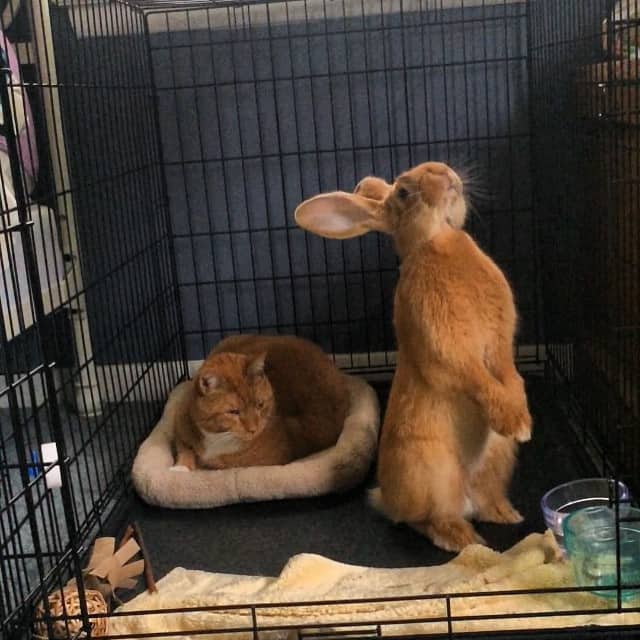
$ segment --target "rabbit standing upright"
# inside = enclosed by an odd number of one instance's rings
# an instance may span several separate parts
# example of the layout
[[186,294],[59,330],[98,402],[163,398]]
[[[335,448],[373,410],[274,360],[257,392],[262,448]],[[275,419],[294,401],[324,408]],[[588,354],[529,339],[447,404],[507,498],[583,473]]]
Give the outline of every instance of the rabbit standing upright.
[[427,162],[401,174],[392,185],[378,178],[364,178],[352,193],[338,192],[319,195],[301,203],[294,214],[300,227],[327,238],[348,239],[374,230],[391,234],[401,263],[394,303],[394,322],[398,346],[397,366],[391,388],[379,446],[378,475],[379,488],[372,490],[371,501],[393,521],[406,523],[446,550],[457,551],[481,539],[468,519],[500,523],[517,523],[523,519],[506,497],[516,457],[516,443],[530,440],[532,422],[522,379],[513,363],[513,343],[517,317],[511,289],[503,273],[462,228],[467,210],[461,178],[444,163]]

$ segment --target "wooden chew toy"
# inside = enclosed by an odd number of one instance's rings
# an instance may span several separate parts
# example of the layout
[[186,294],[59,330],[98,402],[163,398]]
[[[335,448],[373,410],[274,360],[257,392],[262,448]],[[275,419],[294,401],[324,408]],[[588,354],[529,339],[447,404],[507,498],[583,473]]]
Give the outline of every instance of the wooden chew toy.
[[[157,590],[148,556],[139,527],[135,523],[128,526],[117,548],[115,538],[111,537],[96,538],[87,567],[83,571],[83,581],[86,609],[90,616],[92,637],[108,635],[108,614],[112,608],[111,603],[122,604],[115,593],[116,589],[133,589],[136,585],[138,576],[144,574],[147,591],[151,593]],[[35,637],[43,639],[49,637],[59,640],[67,640],[79,634],[83,630],[81,617],[51,621],[52,636],[49,635],[44,604],[40,603],[36,608],[35,623]],[[80,616],[82,611],[76,580],[72,579],[60,590],[48,596],[49,609],[51,617],[64,617]],[[131,561],[140,552],[142,559]]]
[[[86,583],[92,582],[106,597],[115,597],[116,589],[131,589],[135,587],[137,576],[144,574],[147,590],[151,593],[157,590],[142,535],[138,526],[134,523],[128,526],[121,540],[117,550],[115,550],[115,539],[107,537],[96,539],[91,557],[84,573],[86,586],[94,586]],[[134,562],[129,562],[139,551],[143,558]]]

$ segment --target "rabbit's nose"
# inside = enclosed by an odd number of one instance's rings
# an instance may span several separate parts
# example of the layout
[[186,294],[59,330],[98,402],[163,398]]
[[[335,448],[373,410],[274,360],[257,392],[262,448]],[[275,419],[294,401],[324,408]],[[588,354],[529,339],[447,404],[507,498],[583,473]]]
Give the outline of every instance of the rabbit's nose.
[[450,168],[447,175],[449,179],[449,187],[455,190],[459,193],[462,193],[463,189],[463,185],[462,181],[458,175],[452,170]]

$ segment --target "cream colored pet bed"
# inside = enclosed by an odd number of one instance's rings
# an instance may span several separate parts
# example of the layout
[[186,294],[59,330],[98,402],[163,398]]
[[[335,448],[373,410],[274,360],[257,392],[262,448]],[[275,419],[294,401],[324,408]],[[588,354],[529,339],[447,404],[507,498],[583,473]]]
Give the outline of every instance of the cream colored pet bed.
[[132,468],[132,481],[139,495],[149,504],[172,508],[209,508],[234,503],[314,496],[346,490],[360,483],[367,474],[376,452],[379,429],[379,407],[376,394],[364,380],[345,375],[345,383],[349,388],[351,400],[350,410],[336,445],[323,451],[286,465],[214,470],[201,470],[180,473],[170,470],[174,465],[173,432],[176,409],[180,399],[193,382],[187,381],[177,386],[170,395],[160,421],[140,447]]
[[[176,568],[157,583],[158,593],[142,593],[122,607],[109,620],[109,633],[126,639],[131,634],[174,633],[181,639],[250,640],[254,638],[252,612],[246,603],[256,604],[255,621],[261,640],[293,640],[298,637],[295,628],[303,628],[310,636],[315,631],[328,634],[349,629],[363,636],[374,635],[378,623],[383,637],[447,633],[447,600],[437,594],[467,594],[480,591],[483,595],[452,597],[449,602],[453,632],[486,632],[596,625],[630,625],[640,623],[640,613],[607,613],[615,604],[587,593],[523,593],[491,596],[489,592],[526,591],[543,588],[558,589],[573,586],[570,566],[562,557],[550,530],[543,534],[532,534],[504,554],[480,545],[469,546],[451,562],[439,566],[396,569],[380,569],[342,564],[317,555],[303,554],[292,557],[278,577],[239,576]],[[338,604],[321,604],[329,600],[353,600],[374,598],[398,598],[390,602],[360,601]],[[156,610],[151,615],[136,615],[135,611]],[[432,594],[432,599],[412,600],[412,598]],[[631,600],[625,606],[636,607],[639,601]],[[193,608],[189,612],[177,613],[178,608]],[[193,610],[206,607],[218,607],[212,610]],[[204,632],[217,630],[218,634]]]

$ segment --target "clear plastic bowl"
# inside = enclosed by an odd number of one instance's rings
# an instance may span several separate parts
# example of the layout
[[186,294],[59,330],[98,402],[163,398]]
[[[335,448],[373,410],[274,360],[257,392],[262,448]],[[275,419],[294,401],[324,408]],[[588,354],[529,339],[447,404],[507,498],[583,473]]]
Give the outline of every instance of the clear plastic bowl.
[[[546,525],[553,531],[560,547],[564,549],[563,521],[570,513],[586,507],[609,506],[611,496],[614,488],[613,481],[606,478],[588,478],[571,481],[553,488],[544,495],[541,500],[541,507]],[[622,482],[618,482],[618,499],[623,502],[619,505],[622,513],[630,507],[623,501],[628,501],[630,497],[628,488]]]
[[[576,510],[563,520],[564,536],[567,554],[571,562],[576,585],[582,587],[618,587],[618,568],[620,577],[621,599],[626,600],[636,596],[640,591],[640,510],[628,506],[616,527],[616,511],[609,507],[597,506]],[[594,590],[594,593],[606,598],[617,598],[618,589]]]

